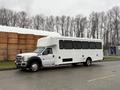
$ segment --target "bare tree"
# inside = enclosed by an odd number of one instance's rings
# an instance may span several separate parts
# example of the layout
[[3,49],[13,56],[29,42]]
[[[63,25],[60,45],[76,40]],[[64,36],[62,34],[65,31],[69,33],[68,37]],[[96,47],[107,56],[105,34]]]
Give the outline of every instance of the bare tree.
[[84,32],[87,24],[87,20],[86,17],[81,16],[83,15],[79,15],[77,16],[76,16],[75,20],[76,24],[76,28],[75,33],[76,33],[76,37],[82,37],[83,39],[84,35]]
[[60,31],[59,32],[60,28],[60,18],[61,17],[57,16],[55,18],[55,27],[57,32],[59,33]]
[[80,21],[82,16],[81,15],[77,15],[79,16],[76,16],[75,21],[76,27],[75,31],[76,37],[80,37]]
[[12,16],[12,11],[8,9],[2,8],[0,10],[0,24],[3,25],[9,26],[9,22]]
[[119,32],[120,26],[120,8],[118,7],[114,7],[111,9],[113,22],[112,24],[113,24],[114,33],[113,37],[115,42],[115,45],[118,45],[119,43],[120,38],[119,40],[120,37],[119,34],[120,34]]
[[33,23],[34,29],[40,30],[44,30],[45,21],[44,16],[40,15],[35,15],[37,16],[33,17]]
[[50,26],[50,31],[55,31],[55,20],[54,16],[50,16],[49,19],[49,26],[50,24],[49,28]]
[[90,25],[91,29],[91,37],[94,38],[98,38],[99,37],[98,34],[99,36],[98,31],[98,17],[99,19],[98,14],[97,12],[92,12],[94,13],[90,14],[90,19],[89,17],[90,21],[90,23],[91,27]]
[[65,28],[66,20],[66,16],[62,16],[61,19],[61,30],[62,36],[65,36]]
[[17,22],[18,18],[17,20],[17,13],[15,12],[13,12],[10,19],[10,26],[16,26]]
[[68,16],[66,19],[66,27],[65,32],[65,36],[69,36],[70,34],[70,27],[71,23],[70,25],[71,21],[71,18]]
[[111,11],[108,11],[107,13],[106,20],[106,24],[105,28],[106,28],[104,31],[104,35],[103,33],[104,39],[103,37],[104,41],[104,45],[107,49],[110,45],[111,44],[112,46],[113,42],[113,30],[112,19],[112,15]]
[[29,17],[28,17],[26,12],[22,11],[20,12],[18,12],[17,15],[17,24],[16,22],[17,26],[18,26],[22,28],[28,28],[29,26]]
[[71,18],[70,29],[70,36],[73,37],[74,36],[75,28],[75,21],[74,17]]

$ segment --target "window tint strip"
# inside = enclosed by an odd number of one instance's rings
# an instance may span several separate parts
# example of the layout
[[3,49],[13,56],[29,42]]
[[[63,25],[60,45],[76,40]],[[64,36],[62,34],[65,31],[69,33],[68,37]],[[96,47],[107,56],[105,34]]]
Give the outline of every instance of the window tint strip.
[[78,41],[64,40],[59,40],[59,48],[62,49],[102,49],[102,43],[100,42],[94,42],[82,41]]

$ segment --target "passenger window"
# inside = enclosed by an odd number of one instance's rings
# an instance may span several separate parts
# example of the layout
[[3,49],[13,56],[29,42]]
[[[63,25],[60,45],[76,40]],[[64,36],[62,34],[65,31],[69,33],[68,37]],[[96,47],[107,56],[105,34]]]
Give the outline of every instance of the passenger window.
[[53,48],[47,48],[43,53],[43,55],[53,54],[52,49]]

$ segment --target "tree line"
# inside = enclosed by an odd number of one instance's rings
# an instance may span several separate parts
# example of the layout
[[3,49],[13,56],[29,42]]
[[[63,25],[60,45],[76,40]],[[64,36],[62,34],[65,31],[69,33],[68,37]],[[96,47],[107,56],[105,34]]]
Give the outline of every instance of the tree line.
[[69,16],[61,15],[63,16],[45,16],[41,14],[36,15],[34,16],[30,16],[24,11],[17,12],[4,8],[0,8],[0,25],[10,26],[24,28],[34,29],[48,31],[54,31],[59,33],[63,36],[67,36],[85,38],[83,37],[92,38],[98,38],[103,39],[104,43],[104,47],[107,48],[111,46],[113,46],[120,45],[120,8],[117,6],[116,6],[111,9],[105,12],[93,12],[87,17],[80,14],[73,17]]

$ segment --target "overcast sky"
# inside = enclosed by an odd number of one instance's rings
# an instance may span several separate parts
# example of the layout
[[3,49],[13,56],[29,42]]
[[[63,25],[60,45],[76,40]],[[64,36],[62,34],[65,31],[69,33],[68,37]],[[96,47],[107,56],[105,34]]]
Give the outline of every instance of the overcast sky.
[[120,0],[0,0],[0,7],[5,7],[16,11],[20,11],[23,10],[32,15],[41,14],[48,16],[49,15],[60,15],[58,16],[65,14],[63,15],[67,15],[74,16],[78,14],[82,14],[87,16],[93,11],[105,11],[113,7],[114,6],[120,6]]

